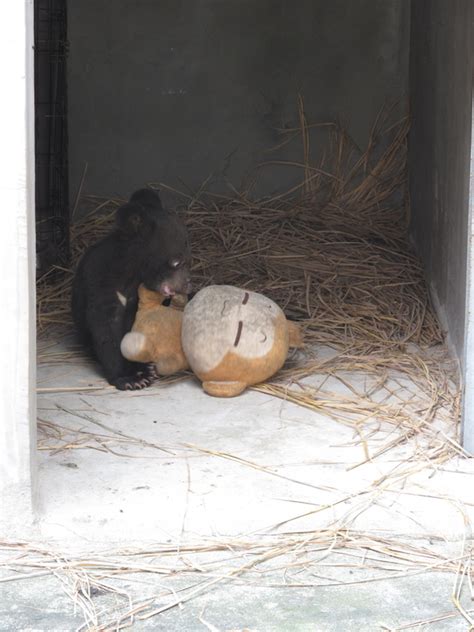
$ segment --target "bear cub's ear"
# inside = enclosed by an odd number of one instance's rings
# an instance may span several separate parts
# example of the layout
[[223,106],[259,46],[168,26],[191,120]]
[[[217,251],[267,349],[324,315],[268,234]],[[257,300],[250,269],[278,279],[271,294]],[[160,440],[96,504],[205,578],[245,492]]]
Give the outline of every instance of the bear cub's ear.
[[135,203],[139,204],[145,208],[152,210],[152,209],[159,213],[164,211],[159,194],[158,195],[158,190],[146,189],[139,189],[133,193],[130,199],[130,203]]
[[122,233],[129,237],[141,237],[139,238],[149,237],[155,226],[156,222],[150,210],[145,208],[139,204],[135,203],[127,203],[119,208],[116,213],[116,226]]

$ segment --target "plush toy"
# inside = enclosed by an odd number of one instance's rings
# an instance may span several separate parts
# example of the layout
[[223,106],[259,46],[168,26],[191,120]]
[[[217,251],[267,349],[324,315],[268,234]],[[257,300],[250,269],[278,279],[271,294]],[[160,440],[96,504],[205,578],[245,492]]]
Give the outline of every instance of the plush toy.
[[208,286],[198,292],[184,308],[182,326],[182,348],[192,370],[203,383],[203,389],[209,394],[221,397],[231,397],[240,394],[246,387],[266,380],[279,370],[286,360],[289,348],[302,346],[300,330],[296,324],[288,321],[278,305],[263,295],[231,286]]
[[132,331],[126,334],[121,342],[121,352],[124,357],[133,361],[147,363],[151,362],[155,364],[157,373],[164,376],[189,368],[188,363],[183,353],[181,342],[181,330],[185,297],[173,297],[170,306],[164,306],[163,302],[166,297],[158,292],[148,290],[142,285],[139,289],[139,305]]

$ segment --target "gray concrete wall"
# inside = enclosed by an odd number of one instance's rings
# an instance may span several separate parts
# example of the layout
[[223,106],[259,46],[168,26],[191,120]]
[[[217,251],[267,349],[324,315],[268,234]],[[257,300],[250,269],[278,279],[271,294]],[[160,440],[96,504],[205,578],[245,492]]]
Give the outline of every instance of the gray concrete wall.
[[[405,99],[407,92],[408,76],[409,0],[162,0],[118,0],[112,3],[101,0],[82,0],[68,3],[70,52],[69,65],[69,122],[71,195],[74,199],[86,161],[89,167],[83,192],[106,195],[127,193],[146,182],[161,180],[178,186],[180,180],[195,188],[214,170],[236,183],[261,160],[261,152],[280,141],[275,128],[295,124],[297,91],[304,93],[309,118],[313,121],[326,121],[342,115],[359,144],[365,142],[377,112],[386,99]],[[266,193],[281,188],[296,175],[294,171],[275,174],[261,184]]]
[[472,0],[412,0],[410,81],[412,114],[413,118],[410,142],[410,181],[413,235],[424,262],[425,270],[441,315],[445,322],[458,357],[462,360],[464,342],[468,220],[469,165],[470,147],[472,87]]

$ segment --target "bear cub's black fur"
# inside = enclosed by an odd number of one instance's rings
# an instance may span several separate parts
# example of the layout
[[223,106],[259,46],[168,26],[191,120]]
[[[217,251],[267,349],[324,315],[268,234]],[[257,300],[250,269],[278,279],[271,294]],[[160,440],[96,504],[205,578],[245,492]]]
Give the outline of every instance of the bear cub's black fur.
[[159,195],[151,189],[142,189],[133,193],[129,202],[117,209],[115,226],[111,233],[88,249],[80,261],[73,281],[72,300],[72,313],[77,331],[83,343],[89,346],[101,366],[108,382],[121,390],[139,389],[149,385],[155,376],[152,366],[128,361],[121,355],[120,344],[123,337],[132,327],[136,314],[138,302],[138,287],[142,282],[149,290],[157,290],[167,296],[190,293],[189,264],[190,255],[185,227],[175,215],[166,211],[162,206]]

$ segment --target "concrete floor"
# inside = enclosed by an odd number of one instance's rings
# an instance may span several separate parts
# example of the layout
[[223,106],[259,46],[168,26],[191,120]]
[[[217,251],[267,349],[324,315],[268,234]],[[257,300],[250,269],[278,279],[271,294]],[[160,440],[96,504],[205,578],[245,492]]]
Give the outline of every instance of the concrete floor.
[[[205,396],[197,382],[186,380],[133,393],[118,392],[101,382],[93,365],[63,357],[64,345],[43,347],[38,379],[40,510],[39,521],[27,539],[29,544],[0,547],[0,630],[75,630],[89,617],[89,629],[115,629],[114,622],[137,605],[133,630],[181,630],[336,631],[421,629],[426,630],[469,630],[469,625],[450,598],[455,584],[461,586],[459,606],[474,615],[470,585],[470,522],[474,518],[473,461],[457,457],[443,463],[427,462],[418,436],[365,463],[367,449],[372,455],[393,436],[393,428],[382,425],[362,443],[351,428],[324,415],[252,390],[235,399],[225,400]],[[408,465],[410,475],[392,476]],[[352,385],[363,378],[353,375]],[[32,578],[25,572],[43,573]]]
[[[373,632],[383,630],[411,629],[433,632],[464,632],[470,628],[449,603],[451,584],[443,574],[431,572],[420,576],[390,580],[390,584],[380,585],[364,584],[348,587],[287,589],[260,586],[224,586],[203,597],[199,597],[182,608],[176,608],[145,621],[134,621],[132,629],[141,631],[156,630],[199,631],[304,632]],[[2,589],[2,601],[0,605],[1,631],[65,632],[78,629],[84,621],[81,613],[73,611],[70,598],[62,592],[60,582],[51,577],[41,582],[32,580]],[[430,620],[434,615],[443,616],[442,620],[410,628],[399,627],[415,621]]]

